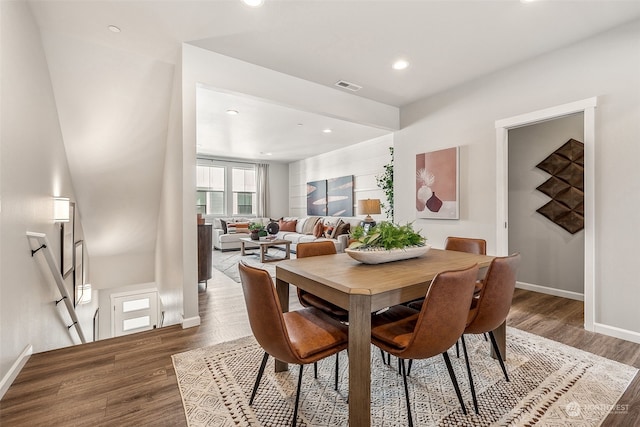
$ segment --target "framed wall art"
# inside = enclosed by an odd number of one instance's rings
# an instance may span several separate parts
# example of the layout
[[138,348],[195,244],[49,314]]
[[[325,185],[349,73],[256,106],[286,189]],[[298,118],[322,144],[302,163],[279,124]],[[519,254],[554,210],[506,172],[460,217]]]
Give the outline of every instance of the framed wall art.
[[329,216],[353,216],[353,175],[343,176],[343,177],[328,179],[327,182],[327,212]]
[[438,219],[459,219],[459,146],[446,149],[424,153],[416,155],[416,195],[415,199],[417,218]]
[[312,216],[327,216],[327,180],[321,180],[319,181],[315,181],[307,182],[307,190],[306,194],[307,204],[307,215]]

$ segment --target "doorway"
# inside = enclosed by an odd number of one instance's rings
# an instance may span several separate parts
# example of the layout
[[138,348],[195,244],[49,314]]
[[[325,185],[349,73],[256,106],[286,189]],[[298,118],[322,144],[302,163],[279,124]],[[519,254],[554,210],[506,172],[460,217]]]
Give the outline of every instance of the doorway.
[[584,129],[584,191],[585,195],[584,206],[584,314],[585,330],[594,331],[595,315],[595,194],[594,188],[595,176],[594,170],[595,160],[595,110],[597,103],[597,97],[587,99],[582,100],[496,121],[496,172],[497,204],[496,233],[497,255],[502,256],[508,255],[509,248],[508,209],[508,154],[509,130],[582,112]]
[[[579,160],[575,163],[563,161],[565,155],[579,155],[579,142],[583,141],[584,120],[582,112],[571,115],[509,130],[508,137],[508,240],[509,253],[518,252],[523,256],[518,273],[518,287],[524,289],[582,301],[584,293],[584,232],[581,228],[580,201],[582,173],[578,175],[568,174],[567,170],[579,171]],[[561,147],[566,148],[555,155]],[[568,208],[576,210],[561,211]]]

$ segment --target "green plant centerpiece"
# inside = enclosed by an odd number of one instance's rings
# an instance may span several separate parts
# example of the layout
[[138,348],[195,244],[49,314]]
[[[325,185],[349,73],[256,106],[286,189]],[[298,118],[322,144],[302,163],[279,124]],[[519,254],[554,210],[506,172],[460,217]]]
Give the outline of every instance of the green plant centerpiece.
[[268,234],[266,230],[264,225],[260,224],[261,223],[251,222],[248,227],[251,233],[251,239],[254,240],[259,240],[260,237],[264,237]]
[[412,224],[401,225],[390,222],[383,221],[372,227],[367,231],[361,226],[356,227],[351,234],[351,238],[355,240],[349,246],[345,251],[353,258],[361,262],[368,264],[376,264],[421,256],[427,252],[431,247],[426,243],[426,238],[422,236],[419,232],[414,231]]

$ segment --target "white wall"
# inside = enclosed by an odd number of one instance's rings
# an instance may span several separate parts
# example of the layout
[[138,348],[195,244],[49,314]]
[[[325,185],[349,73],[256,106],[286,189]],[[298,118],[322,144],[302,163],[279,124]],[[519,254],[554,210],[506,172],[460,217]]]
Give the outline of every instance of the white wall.
[[273,162],[269,162],[269,182],[268,213],[271,218],[279,218],[288,216],[289,208],[289,168],[288,164]]
[[[496,140],[495,121],[501,119],[598,95],[598,107],[596,111],[596,307],[595,322],[612,331],[618,328],[630,338],[640,341],[640,316],[636,307],[640,292],[632,267],[636,261],[635,246],[640,237],[640,170],[636,167],[640,153],[640,34],[640,20],[599,36],[542,56],[405,107],[401,109],[401,131],[396,134],[395,143],[396,165],[412,165],[417,153],[459,145],[461,149],[461,215],[458,221],[418,220],[432,244],[442,245],[447,235],[476,236],[488,240],[488,253],[494,253],[496,245]],[[395,184],[395,208],[397,220],[415,220],[412,192],[403,189],[413,187],[413,167],[396,167]]]
[[168,121],[167,141],[165,151],[162,179],[162,189],[158,219],[157,239],[155,257],[155,279],[158,286],[160,296],[165,312],[164,326],[181,323],[183,310],[183,289],[188,286],[197,287],[197,283],[187,283],[183,282],[184,265],[182,248],[183,240],[182,226],[183,222],[182,193],[182,80],[181,67],[176,67],[174,74],[173,86]]
[[[289,164],[289,216],[302,217],[307,216],[306,209],[306,182],[320,180],[350,175],[354,175],[354,205],[357,206],[357,200],[372,198],[380,199],[384,203],[386,199],[383,191],[377,186],[375,176],[383,173],[384,167],[390,160],[389,147],[394,146],[393,134],[346,147],[345,148]],[[374,220],[381,221],[386,219],[384,212],[379,215],[372,215]],[[358,213],[354,206],[354,216],[365,216]]]
[[[60,227],[52,221],[54,195],[75,199],[56,110],[54,97],[39,31],[26,2],[0,2],[1,54],[1,132],[0,185],[1,207],[0,228],[2,232],[0,267],[0,378],[5,381],[12,365],[30,344],[35,353],[79,343],[75,330],[68,331],[66,326],[72,323],[62,304],[53,304],[60,296],[49,272],[40,254],[32,258],[26,231],[46,233],[56,260],[60,255]],[[94,306],[86,305],[78,312],[87,338],[92,336],[90,325]],[[82,239],[81,207],[76,204],[76,240]],[[84,244],[90,249],[90,242]]]
[[[567,117],[509,130],[509,188],[508,198],[509,206],[509,253],[520,252],[523,258],[518,273],[518,281],[527,284],[568,291],[582,295],[584,291],[584,260],[585,242],[584,229],[573,235],[535,211],[550,201],[550,197],[535,189],[552,176],[535,166],[572,138],[583,142],[584,114],[575,114]],[[565,294],[575,297],[579,295]]]

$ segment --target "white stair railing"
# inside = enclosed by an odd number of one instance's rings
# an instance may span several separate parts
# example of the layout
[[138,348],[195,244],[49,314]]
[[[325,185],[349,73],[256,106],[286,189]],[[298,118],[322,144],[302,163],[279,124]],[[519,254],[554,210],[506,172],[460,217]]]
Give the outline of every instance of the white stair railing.
[[75,327],[77,333],[82,343],[86,343],[86,341],[75,310],[72,301],[69,297],[67,290],[64,284],[64,280],[52,253],[46,234],[26,231],[26,234],[29,240],[37,241],[37,247],[31,250],[33,258],[37,252],[42,252],[61,295],[61,300],[56,301],[56,304],[63,300],[65,305],[73,323],[67,326],[68,329]]

